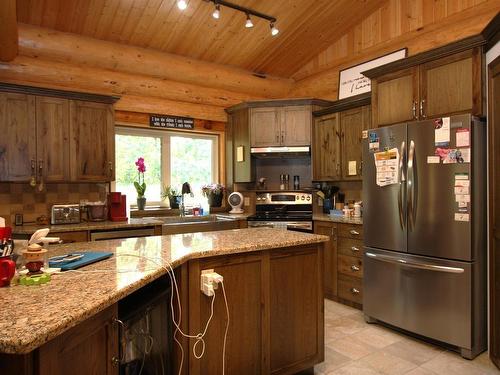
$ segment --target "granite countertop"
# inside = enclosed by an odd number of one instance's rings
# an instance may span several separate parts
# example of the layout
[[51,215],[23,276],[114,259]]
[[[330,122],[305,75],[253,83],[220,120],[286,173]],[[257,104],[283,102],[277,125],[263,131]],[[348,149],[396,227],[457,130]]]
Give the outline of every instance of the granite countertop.
[[[114,253],[113,257],[79,269],[84,272],[68,272],[53,275],[50,283],[39,286],[15,286],[0,288],[0,300],[3,307],[0,311],[0,352],[7,353],[28,353],[67,330],[108,307],[167,272],[166,268],[168,264],[177,267],[190,259],[317,243],[328,241],[328,237],[324,236],[274,229],[251,228],[212,232],[183,234],[168,236],[158,236],[52,246],[49,251],[51,256],[80,251],[109,251]],[[151,259],[140,258],[136,255],[147,257]]]
[[107,230],[125,228],[143,227],[161,225],[162,222],[151,217],[149,218],[131,218],[126,221],[118,222],[111,221],[93,222],[84,222],[76,224],[44,225],[31,225],[15,226],[12,228],[13,234],[25,234],[29,235],[33,234],[36,230],[44,228],[49,228],[51,232],[71,232],[80,231],[103,230]]
[[320,213],[322,214],[313,214],[313,220],[316,221],[327,221],[339,223],[352,224],[357,224],[362,225],[363,221],[362,217],[358,218],[353,217],[335,216],[329,216],[331,215]]

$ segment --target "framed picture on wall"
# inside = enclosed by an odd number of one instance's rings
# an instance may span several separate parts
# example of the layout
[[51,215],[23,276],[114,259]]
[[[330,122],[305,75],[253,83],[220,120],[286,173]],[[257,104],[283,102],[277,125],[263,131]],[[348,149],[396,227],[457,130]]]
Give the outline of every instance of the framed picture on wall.
[[402,49],[374,59],[348,68],[341,70],[339,74],[338,99],[343,99],[365,93],[371,91],[371,80],[360,73],[362,72],[406,57],[407,55],[407,48]]

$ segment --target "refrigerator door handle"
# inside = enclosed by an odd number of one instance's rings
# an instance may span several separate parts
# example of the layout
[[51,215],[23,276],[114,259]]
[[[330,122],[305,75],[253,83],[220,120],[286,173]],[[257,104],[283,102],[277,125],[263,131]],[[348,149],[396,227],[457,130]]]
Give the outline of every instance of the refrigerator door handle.
[[407,200],[408,214],[408,228],[411,230],[414,226],[414,209],[415,209],[414,205],[415,201],[414,202],[415,196],[415,178],[414,163],[415,143],[411,139],[410,144],[408,160],[408,167],[407,171],[408,175],[408,196]]
[[452,273],[463,273],[466,271],[462,268],[445,266],[441,266],[424,263],[415,262],[402,259],[395,258],[388,256],[366,252],[365,255],[373,259],[402,266],[433,271]]
[[406,185],[406,178],[404,168],[404,162],[405,148],[406,146],[404,141],[402,141],[400,149],[400,158],[399,169],[400,179],[398,197],[398,209],[401,229],[405,231],[406,223],[406,218],[403,212],[403,199],[404,189]]

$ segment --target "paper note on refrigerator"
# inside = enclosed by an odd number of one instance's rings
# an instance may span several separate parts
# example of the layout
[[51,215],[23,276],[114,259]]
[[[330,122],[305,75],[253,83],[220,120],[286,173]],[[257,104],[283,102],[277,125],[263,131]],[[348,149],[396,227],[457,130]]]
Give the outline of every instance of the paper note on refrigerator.
[[465,128],[460,128],[456,130],[456,147],[467,147],[471,144],[470,143],[469,129]]
[[468,222],[469,220],[469,214],[463,213],[455,213],[455,221],[461,221]]
[[374,158],[376,169],[376,184],[381,187],[393,184],[397,184],[399,180],[398,172],[400,156],[397,147],[389,150],[381,152],[374,153]]
[[434,121],[435,127],[435,145],[443,147],[444,146],[448,146],[450,142],[450,117],[445,117],[447,118],[437,119]]

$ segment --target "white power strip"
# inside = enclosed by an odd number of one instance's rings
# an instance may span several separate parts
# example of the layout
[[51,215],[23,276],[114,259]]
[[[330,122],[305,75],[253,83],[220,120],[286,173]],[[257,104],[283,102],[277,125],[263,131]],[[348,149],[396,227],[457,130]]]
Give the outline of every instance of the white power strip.
[[223,282],[223,276],[215,272],[214,273],[214,269],[201,270],[201,280],[200,278],[201,289],[200,287],[202,293],[210,297],[214,295],[219,283]]

